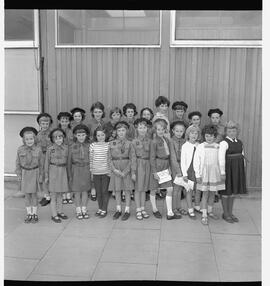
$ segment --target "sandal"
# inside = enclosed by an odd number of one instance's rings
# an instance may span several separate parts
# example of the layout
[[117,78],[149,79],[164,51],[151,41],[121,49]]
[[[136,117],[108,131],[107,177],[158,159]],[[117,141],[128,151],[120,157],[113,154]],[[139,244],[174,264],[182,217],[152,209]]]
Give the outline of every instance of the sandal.
[[64,219],[68,219],[68,215],[67,217],[64,213],[58,213],[58,215],[57,213],[58,217],[61,217],[59,218],[66,220]]
[[68,204],[73,204],[73,200],[70,198],[71,199],[67,199]]
[[88,212],[83,212],[82,215],[84,219],[89,219],[89,215]]
[[56,223],[61,223],[62,222],[61,219],[57,216],[52,216],[51,219]]
[[136,214],[136,219],[139,220],[143,220],[142,212],[141,211],[137,211]]
[[102,212],[101,210],[98,210],[95,214],[96,217],[99,217]]
[[196,219],[196,216],[193,210],[192,212],[188,212],[189,217],[194,220]]
[[206,217],[202,217],[201,219],[201,223],[204,225],[208,225],[208,218]]
[[30,223],[32,220],[32,215],[31,214],[27,214],[27,215],[24,221],[26,223]]
[[188,215],[188,211],[187,211],[184,209],[179,208],[178,210],[181,215]]
[[101,218],[103,218],[107,216],[107,212],[105,211],[101,211],[101,212],[99,216]]
[[209,212],[208,215],[209,217],[215,220],[218,220],[219,218],[217,215],[212,212]]
[[67,199],[63,199],[62,202],[63,204],[67,204],[68,202],[68,200]]
[[96,195],[92,195],[91,193],[91,199],[92,201],[96,201]]
[[77,219],[82,220],[83,218],[83,216],[81,212],[79,213],[77,213],[76,216]]
[[151,216],[144,210],[141,211],[143,218],[148,218]]

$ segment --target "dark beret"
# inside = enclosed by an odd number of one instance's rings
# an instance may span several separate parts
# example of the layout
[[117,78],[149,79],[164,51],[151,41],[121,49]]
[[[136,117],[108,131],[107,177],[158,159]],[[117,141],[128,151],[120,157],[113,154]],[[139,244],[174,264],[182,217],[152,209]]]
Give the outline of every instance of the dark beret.
[[152,122],[149,120],[145,118],[139,118],[134,121],[134,126],[136,126],[140,123],[144,123],[143,122],[148,126],[152,126]]
[[123,127],[121,126],[125,126],[128,130],[129,128],[129,124],[127,122],[123,121],[120,121],[116,123],[114,127],[115,131],[116,130],[121,127],[119,127],[119,126]]
[[190,112],[188,115],[189,120],[190,119],[194,116],[196,115],[200,117],[201,119],[202,115],[199,111],[192,111],[194,112]]
[[177,125],[183,125],[186,129],[186,125],[184,121],[176,120],[178,121],[175,121],[170,124],[170,128],[171,130]]
[[213,113],[217,113],[220,114],[221,117],[223,114],[223,113],[220,109],[216,108],[217,109],[211,109],[208,111],[208,115],[210,118]]
[[185,102],[181,101],[177,101],[175,102],[174,102],[172,106],[172,110],[174,110],[178,109],[178,106],[183,106],[186,111],[188,107],[188,106]]
[[76,125],[73,129],[73,134],[74,134],[80,130],[86,131],[85,132],[88,136],[90,133],[89,128],[84,124],[80,124]]
[[65,131],[58,127],[56,128],[55,128],[50,132],[49,137],[52,143],[53,143],[53,134],[58,131],[59,132],[61,132],[65,138],[66,136],[66,135]]
[[68,112],[60,112],[57,116],[57,120],[59,120],[63,117],[65,117],[69,118],[70,121],[72,119],[72,115]]
[[40,113],[37,117],[37,121],[39,124],[39,120],[43,117],[45,117],[49,118],[51,125],[53,122],[51,115],[47,113]]
[[28,126],[26,127],[25,127],[21,130],[19,134],[21,138],[22,136],[23,138],[24,133],[27,132],[33,132],[36,136],[38,132],[34,127],[30,127]]
[[80,112],[83,114],[84,114],[87,112],[83,109],[78,107],[76,107],[70,110],[70,111],[73,116],[75,114],[73,113]]

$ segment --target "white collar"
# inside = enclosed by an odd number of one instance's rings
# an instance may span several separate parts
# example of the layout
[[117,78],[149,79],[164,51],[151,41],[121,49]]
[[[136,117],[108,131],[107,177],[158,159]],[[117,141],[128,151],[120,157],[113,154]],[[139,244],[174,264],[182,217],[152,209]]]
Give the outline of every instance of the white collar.
[[238,141],[235,137],[235,141],[232,141],[234,140],[227,136],[225,137],[228,139],[232,142],[238,142]]

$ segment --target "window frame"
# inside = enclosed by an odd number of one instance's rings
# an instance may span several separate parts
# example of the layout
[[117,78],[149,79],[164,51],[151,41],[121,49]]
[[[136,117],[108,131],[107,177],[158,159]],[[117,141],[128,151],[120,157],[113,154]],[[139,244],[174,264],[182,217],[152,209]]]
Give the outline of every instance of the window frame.
[[170,11],[170,47],[174,48],[181,47],[217,47],[224,48],[228,47],[239,48],[262,48],[262,40],[177,40],[175,39],[176,17],[176,10],[172,10],[174,11]]
[[39,10],[35,9],[33,10],[34,14],[34,40],[30,40],[14,41],[5,41],[4,39],[4,48],[38,48],[39,46]]
[[155,45],[146,45],[144,44],[140,45],[136,44],[132,45],[121,45],[123,44],[115,45],[105,45],[107,44],[101,45],[76,45],[78,44],[70,45],[59,45],[58,42],[58,22],[57,11],[59,10],[55,10],[55,48],[161,48],[161,42],[162,38],[161,38],[162,18],[162,10],[159,10],[160,23],[159,30],[159,44]]

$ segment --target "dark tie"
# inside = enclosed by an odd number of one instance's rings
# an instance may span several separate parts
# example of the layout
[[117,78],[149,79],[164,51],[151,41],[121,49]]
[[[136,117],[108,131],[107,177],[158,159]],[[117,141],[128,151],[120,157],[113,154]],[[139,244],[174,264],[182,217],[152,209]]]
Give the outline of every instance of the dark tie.
[[83,159],[84,157],[84,151],[83,144],[80,144],[80,159]]
[[121,142],[121,153],[123,154],[125,151],[125,141],[123,140],[119,141]]
[[29,165],[31,164],[32,160],[32,148],[30,147],[27,148],[26,159],[26,164]]
[[194,155],[196,150],[196,149],[195,145],[194,148],[192,158],[191,164],[193,164]]

